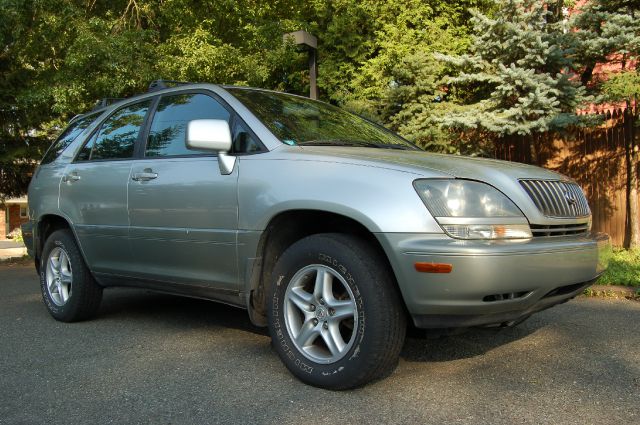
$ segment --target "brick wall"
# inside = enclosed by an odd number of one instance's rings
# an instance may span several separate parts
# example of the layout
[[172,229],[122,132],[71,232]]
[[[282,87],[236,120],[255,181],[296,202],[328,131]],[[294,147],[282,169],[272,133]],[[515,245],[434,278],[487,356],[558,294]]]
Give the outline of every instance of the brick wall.
[[5,234],[9,233],[15,229],[21,226],[21,224],[28,222],[28,217],[20,218],[20,205],[13,204],[8,206],[9,216],[9,226],[5,230]]
[[2,240],[6,239],[6,234],[8,233],[6,230],[6,222],[5,224],[6,218],[5,207],[0,207],[0,240]]

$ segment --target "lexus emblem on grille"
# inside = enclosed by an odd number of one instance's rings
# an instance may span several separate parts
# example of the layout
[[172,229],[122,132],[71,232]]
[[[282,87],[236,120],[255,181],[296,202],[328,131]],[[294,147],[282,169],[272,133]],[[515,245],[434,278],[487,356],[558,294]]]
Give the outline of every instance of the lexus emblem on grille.
[[568,191],[565,191],[564,194],[565,198],[567,201],[569,205],[575,205],[577,201]]

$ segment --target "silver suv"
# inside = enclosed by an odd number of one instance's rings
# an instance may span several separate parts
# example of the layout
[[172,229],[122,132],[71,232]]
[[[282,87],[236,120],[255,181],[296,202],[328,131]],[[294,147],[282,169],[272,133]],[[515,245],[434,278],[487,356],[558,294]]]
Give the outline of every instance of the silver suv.
[[24,227],[25,239],[38,268],[44,302],[55,320],[72,321],[87,319],[98,311],[104,287],[125,285],[214,300],[245,308],[254,324],[269,327],[274,346],[286,367],[303,382],[333,390],[356,387],[389,374],[396,365],[408,324],[420,328],[455,328],[481,326],[512,326],[538,311],[578,296],[606,267],[609,236],[590,233],[591,213],[581,189],[567,177],[541,168],[500,161],[426,153],[386,129],[334,106],[302,97],[258,89],[199,84],[164,87],[157,83],[152,91],[75,118],[47,152],[29,187],[30,222]]

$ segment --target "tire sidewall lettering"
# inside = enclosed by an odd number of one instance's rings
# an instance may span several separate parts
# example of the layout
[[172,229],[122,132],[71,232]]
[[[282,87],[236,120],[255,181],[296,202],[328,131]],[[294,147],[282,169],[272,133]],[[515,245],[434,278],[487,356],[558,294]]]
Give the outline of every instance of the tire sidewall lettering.
[[[272,300],[273,304],[272,308],[274,316],[274,327],[277,339],[283,351],[287,357],[291,360],[295,360],[297,365],[299,364],[294,352],[290,347],[286,338],[285,337],[285,333],[281,324],[281,319],[280,315],[278,291],[277,290]],[[283,275],[279,277],[277,285],[280,286],[280,283],[284,277]]]

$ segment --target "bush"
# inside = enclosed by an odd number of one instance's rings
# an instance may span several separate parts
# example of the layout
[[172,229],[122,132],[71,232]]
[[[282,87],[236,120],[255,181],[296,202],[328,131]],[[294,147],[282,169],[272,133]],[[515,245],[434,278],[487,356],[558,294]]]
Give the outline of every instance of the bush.
[[627,286],[640,287],[640,249],[628,250],[620,249],[614,251],[609,263],[609,267],[601,277],[597,283],[603,285],[623,285]]
[[24,242],[20,226],[9,233],[7,236],[10,239],[17,242]]

